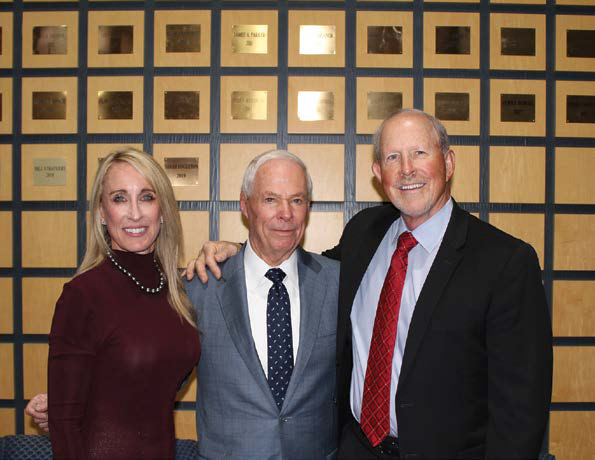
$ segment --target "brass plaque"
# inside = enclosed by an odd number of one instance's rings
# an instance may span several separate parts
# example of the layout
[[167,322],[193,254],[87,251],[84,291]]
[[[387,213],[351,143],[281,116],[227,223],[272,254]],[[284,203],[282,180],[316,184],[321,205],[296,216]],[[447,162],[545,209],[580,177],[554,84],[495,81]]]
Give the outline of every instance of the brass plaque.
[[402,43],[402,26],[367,26],[367,54],[403,54]]
[[198,169],[199,157],[165,157],[164,160],[165,170],[172,186],[179,186],[198,185]]
[[469,113],[470,97],[469,93],[443,92],[437,92],[435,95],[435,114],[438,119],[448,121],[469,121]]
[[200,93],[197,91],[164,91],[164,116],[166,120],[195,120],[199,119],[200,98]]
[[501,94],[501,122],[535,122],[535,94]]
[[111,120],[115,119],[128,120],[133,120],[133,91],[98,91],[98,120]]
[[595,57],[595,30],[567,30],[567,57],[586,58],[591,58]]
[[231,115],[233,120],[267,120],[267,103],[268,91],[233,91],[231,95]]
[[238,54],[267,54],[268,50],[268,25],[232,25],[232,52]]
[[332,92],[324,91],[298,91],[298,119],[301,121],[315,121],[334,120],[334,95]]
[[32,119],[37,120],[66,120],[67,102],[67,91],[50,91],[48,92],[32,92]]
[[511,56],[535,56],[536,52],[536,32],[534,28],[503,28],[501,30],[501,54]]
[[38,55],[62,55],[67,54],[67,26],[63,25],[59,26],[39,26],[33,27],[33,54]]
[[67,178],[66,159],[60,158],[33,158],[33,186],[65,186]]
[[166,24],[166,53],[176,53],[201,52],[201,24]]
[[98,28],[98,54],[132,54],[133,50],[133,25],[100,25]]
[[367,118],[370,120],[382,120],[384,119],[394,112],[402,108],[403,95],[399,92],[367,92]]
[[299,48],[299,54],[304,55],[332,55],[336,54],[336,26],[332,25],[300,25]]
[[595,123],[595,96],[589,95],[567,95],[567,123]]
[[466,55],[470,54],[470,27],[466,26],[436,26],[436,54]]

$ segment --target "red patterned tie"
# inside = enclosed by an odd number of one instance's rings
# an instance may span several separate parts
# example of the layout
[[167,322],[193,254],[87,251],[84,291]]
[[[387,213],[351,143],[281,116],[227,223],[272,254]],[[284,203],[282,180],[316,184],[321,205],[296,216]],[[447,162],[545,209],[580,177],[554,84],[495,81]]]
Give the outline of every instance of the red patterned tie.
[[410,232],[404,232],[400,236],[394,253],[382,288],[376,313],[365,378],[360,423],[362,429],[373,446],[377,446],[389,433],[390,427],[390,394],[392,361],[395,344],[401,296],[406,274],[408,262],[408,252],[418,243]]

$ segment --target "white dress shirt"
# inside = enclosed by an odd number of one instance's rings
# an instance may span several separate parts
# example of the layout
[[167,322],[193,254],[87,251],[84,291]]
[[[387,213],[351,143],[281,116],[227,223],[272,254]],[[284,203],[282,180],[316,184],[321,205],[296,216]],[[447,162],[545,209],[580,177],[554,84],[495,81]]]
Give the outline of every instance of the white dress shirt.
[[[389,228],[380,244],[367,269],[354,299],[351,315],[353,342],[353,370],[351,384],[350,398],[352,413],[356,420],[360,420],[365,377],[376,312],[381,291],[399,236],[408,229],[400,217]],[[438,212],[411,232],[419,243],[409,251],[407,271],[401,298],[397,329],[397,334],[392,364],[390,401],[390,436],[398,437],[398,433],[395,406],[395,396],[409,327],[417,300],[439,248],[451,215],[453,205],[450,199]]]
[[[267,303],[268,293],[273,284],[265,275],[270,268],[276,268],[270,266],[255,253],[248,239],[244,254],[244,266],[246,282],[248,307],[251,330],[254,342],[264,373],[268,378],[267,313]],[[289,294],[292,331],[293,359],[295,364],[299,343],[300,306],[299,283],[297,261],[297,255],[295,250],[291,256],[277,267],[284,271],[286,275],[283,282]]]

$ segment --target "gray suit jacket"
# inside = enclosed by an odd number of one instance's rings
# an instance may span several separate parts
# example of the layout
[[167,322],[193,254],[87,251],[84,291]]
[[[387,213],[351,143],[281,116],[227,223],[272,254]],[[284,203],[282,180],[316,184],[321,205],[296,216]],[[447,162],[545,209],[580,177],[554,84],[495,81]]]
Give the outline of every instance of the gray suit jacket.
[[337,437],[336,416],[336,373],[335,362],[339,263],[298,248],[298,269],[300,289],[300,336],[296,362],[283,406],[280,412],[272,396],[253,341],[249,320],[243,259],[244,251],[229,259],[222,267],[222,279],[216,280],[212,275],[205,286],[196,278],[185,286],[190,298],[197,311],[202,352],[197,369],[197,393],[196,420],[199,450],[202,458],[217,459],[265,460],[269,459],[298,460],[332,459],[335,455]]

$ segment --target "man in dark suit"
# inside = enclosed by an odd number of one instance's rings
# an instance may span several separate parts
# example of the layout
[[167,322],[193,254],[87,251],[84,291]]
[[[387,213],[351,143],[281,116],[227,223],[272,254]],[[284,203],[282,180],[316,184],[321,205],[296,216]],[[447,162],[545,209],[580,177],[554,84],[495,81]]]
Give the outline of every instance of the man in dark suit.
[[[418,110],[406,109],[387,117],[374,135],[375,160],[372,168],[391,203],[361,211],[347,224],[338,246],[324,254],[341,261],[337,339],[337,371],[340,441],[338,458],[346,460],[387,459],[537,459],[548,419],[551,390],[552,355],[551,324],[536,254],[531,246],[464,212],[450,196],[450,183],[456,165],[444,126],[433,117]],[[216,262],[236,250],[230,246],[210,245],[195,267],[204,279],[204,261],[217,274]]]
[[[339,415],[342,432],[338,458],[359,460],[385,458],[449,459],[454,458],[525,459],[538,457],[548,417],[552,366],[551,326],[536,254],[529,245],[464,212],[450,196],[450,183],[454,170],[454,158],[445,129],[436,119],[420,111],[404,110],[386,118],[375,135],[373,172],[392,203],[360,212],[347,224],[338,246],[324,254],[341,261],[337,346]],[[401,234],[411,232],[416,244],[409,250],[398,313],[397,332],[390,368],[389,401],[363,401],[378,395],[366,390],[378,369],[370,350],[376,330],[383,329],[376,316],[392,256]]]

